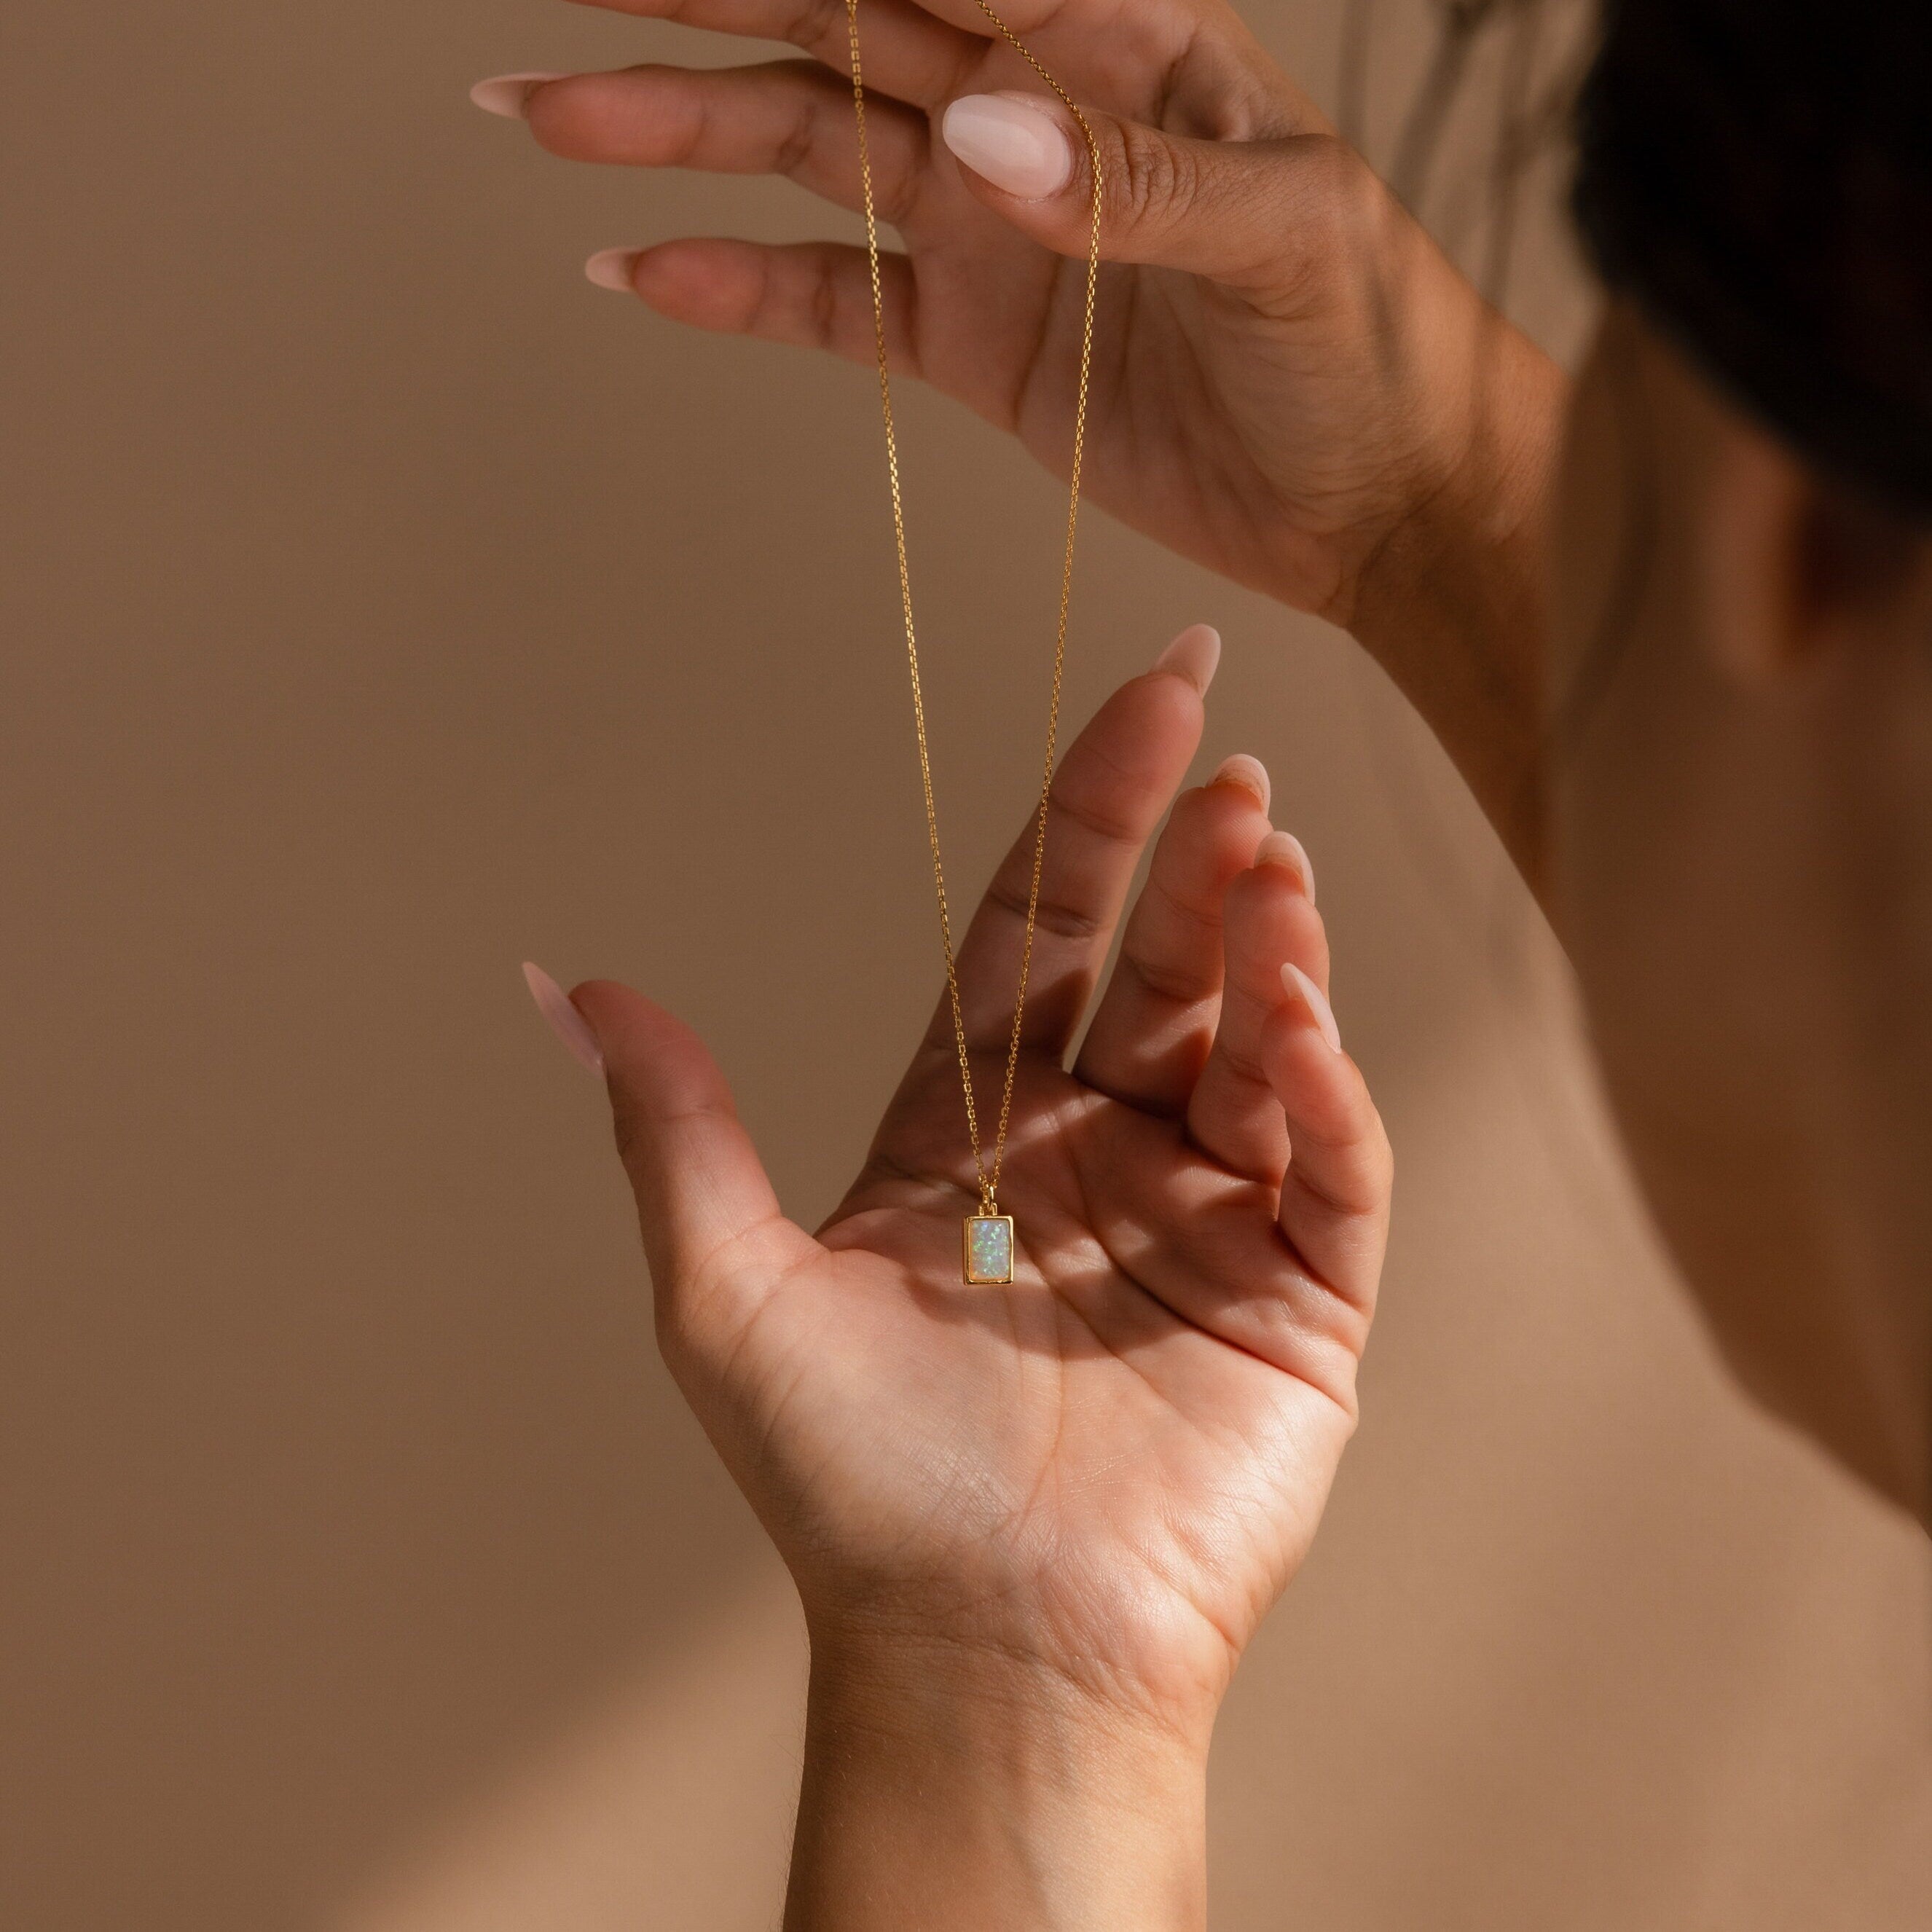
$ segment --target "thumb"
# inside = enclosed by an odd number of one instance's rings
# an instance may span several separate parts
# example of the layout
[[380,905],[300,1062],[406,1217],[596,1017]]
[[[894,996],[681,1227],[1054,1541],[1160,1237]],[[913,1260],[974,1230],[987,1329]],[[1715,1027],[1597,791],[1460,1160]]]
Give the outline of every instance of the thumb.
[[1026,233],[1060,254],[1084,256],[1090,246],[1094,154],[1097,151],[1102,176],[1101,253],[1104,259],[1172,267],[1252,292],[1291,284],[1350,205],[1351,193],[1374,179],[1351,148],[1330,134],[1308,133],[1252,141],[1204,140],[1173,135],[1082,106],[1076,116],[1062,100],[1036,92],[963,95],[945,109],[940,133],[976,196]]
[[803,1230],[785,1219],[752,1142],[737,1117],[724,1075],[698,1036],[676,1018],[626,986],[596,980],[574,988],[570,1001],[594,1033],[604,1059],[618,1151],[634,1191],[662,1334],[722,1316],[733,1325],[810,1242]]

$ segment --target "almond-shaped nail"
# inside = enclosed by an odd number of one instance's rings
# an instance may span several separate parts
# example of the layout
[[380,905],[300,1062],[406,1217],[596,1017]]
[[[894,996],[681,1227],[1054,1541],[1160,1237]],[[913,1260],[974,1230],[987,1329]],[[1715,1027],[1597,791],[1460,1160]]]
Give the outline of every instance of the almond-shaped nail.
[[469,92],[472,104],[486,112],[506,118],[520,118],[525,116],[530,94],[538,86],[567,76],[560,73],[533,70],[489,77],[476,83]]
[[959,161],[1002,190],[1022,199],[1041,200],[1065,187],[1073,174],[1075,158],[1072,140],[1060,119],[1030,96],[1010,94],[965,95],[950,103],[942,118],[941,133],[944,143]]
[[1211,785],[1232,784],[1246,789],[1257,799],[1264,812],[1268,809],[1271,800],[1271,784],[1266,770],[1258,760],[1246,754],[1234,754],[1223,761],[1209,780]]
[[613,248],[598,251],[587,260],[584,269],[586,278],[596,286],[615,292],[634,293],[633,276],[636,262],[642,251],[633,248]]
[[1291,994],[1298,994],[1306,1006],[1323,1040],[1332,1051],[1339,1054],[1342,1049],[1338,1026],[1330,1002],[1310,976],[1292,962],[1284,963],[1281,971],[1284,986]]
[[1204,696],[1215,675],[1222,649],[1220,632],[1206,623],[1196,623],[1184,630],[1166,646],[1154,661],[1154,670],[1182,676]]
[[525,962],[521,969],[536,1006],[568,1052],[591,1072],[602,1073],[604,1066],[603,1055],[594,1032],[556,981],[534,963]]
[[1312,863],[1301,842],[1292,833],[1284,830],[1270,830],[1260,842],[1253,860],[1256,866],[1279,865],[1294,870],[1299,873],[1302,890],[1312,904],[1316,896]]

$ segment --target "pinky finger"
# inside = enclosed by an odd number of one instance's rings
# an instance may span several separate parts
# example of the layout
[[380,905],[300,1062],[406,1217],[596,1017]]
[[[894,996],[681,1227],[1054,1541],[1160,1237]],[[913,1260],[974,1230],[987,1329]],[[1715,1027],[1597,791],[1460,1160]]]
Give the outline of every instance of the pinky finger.
[[[586,272],[602,286],[629,290],[667,319],[716,332],[743,334],[829,352],[868,365],[876,360],[873,296],[867,253],[863,248],[826,242],[766,245],[727,237],[675,239],[640,250],[608,250],[592,258]],[[903,254],[880,251],[880,267],[888,358],[893,372],[918,376],[914,316],[918,290],[910,262]]]
[[1286,1118],[1292,1155],[1281,1192],[1280,1221],[1282,1232],[1309,1268],[1366,1318],[1372,1312],[1386,1242],[1394,1160],[1385,1131],[1360,1072],[1341,1049],[1332,1012],[1318,988],[1290,964],[1282,970],[1290,1001],[1272,1014],[1263,1032],[1261,1059]]

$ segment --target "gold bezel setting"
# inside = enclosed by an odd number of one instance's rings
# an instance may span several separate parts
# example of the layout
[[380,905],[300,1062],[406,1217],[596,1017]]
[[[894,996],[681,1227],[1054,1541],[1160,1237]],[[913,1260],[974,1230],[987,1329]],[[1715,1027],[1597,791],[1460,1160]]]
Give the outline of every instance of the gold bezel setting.
[[[1010,1215],[969,1215],[962,1222],[962,1279],[968,1286],[1009,1285],[1014,1280],[1015,1241],[1013,1219]],[[1000,1231],[982,1239],[982,1252],[976,1256],[976,1232],[981,1229]]]

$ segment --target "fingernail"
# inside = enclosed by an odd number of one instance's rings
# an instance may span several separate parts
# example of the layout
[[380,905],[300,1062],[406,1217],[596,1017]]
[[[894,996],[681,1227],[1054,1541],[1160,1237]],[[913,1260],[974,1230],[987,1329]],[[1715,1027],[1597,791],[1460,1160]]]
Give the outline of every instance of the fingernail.
[[1176,674],[1191,682],[1199,693],[1204,696],[1214,676],[1221,655],[1222,641],[1219,632],[1204,623],[1197,623],[1182,631],[1159,653],[1153,668],[1155,671]]
[[598,287],[621,292],[634,292],[632,274],[641,250],[634,248],[617,248],[598,251],[587,260],[584,270],[588,280]]
[[603,1055],[594,1032],[555,980],[534,963],[525,962],[521,969],[536,1007],[571,1054],[592,1073],[602,1073],[604,1066]]
[[476,82],[470,91],[470,97],[474,104],[487,112],[506,118],[519,118],[525,115],[530,94],[536,86],[567,76],[561,74],[546,71],[531,71],[493,76]]
[[1342,1051],[1339,1030],[1331,1006],[1317,985],[1292,962],[1283,963],[1282,976],[1285,987],[1292,993],[1298,993],[1307,1007],[1324,1040],[1332,1051],[1339,1054]]
[[1028,96],[999,94],[967,95],[950,103],[942,118],[942,139],[957,159],[996,187],[1015,196],[1037,200],[1064,188],[1072,175],[1075,159],[1072,141],[1062,122]]
[[1264,812],[1268,809],[1271,799],[1271,788],[1268,774],[1259,760],[1246,754],[1235,754],[1226,759],[1209,780],[1210,785],[1234,784],[1246,789],[1257,798]]
[[1315,887],[1312,864],[1302,842],[1291,832],[1279,830],[1270,831],[1260,842],[1253,860],[1256,866],[1273,864],[1289,866],[1300,872],[1302,890],[1312,904],[1315,899]]

